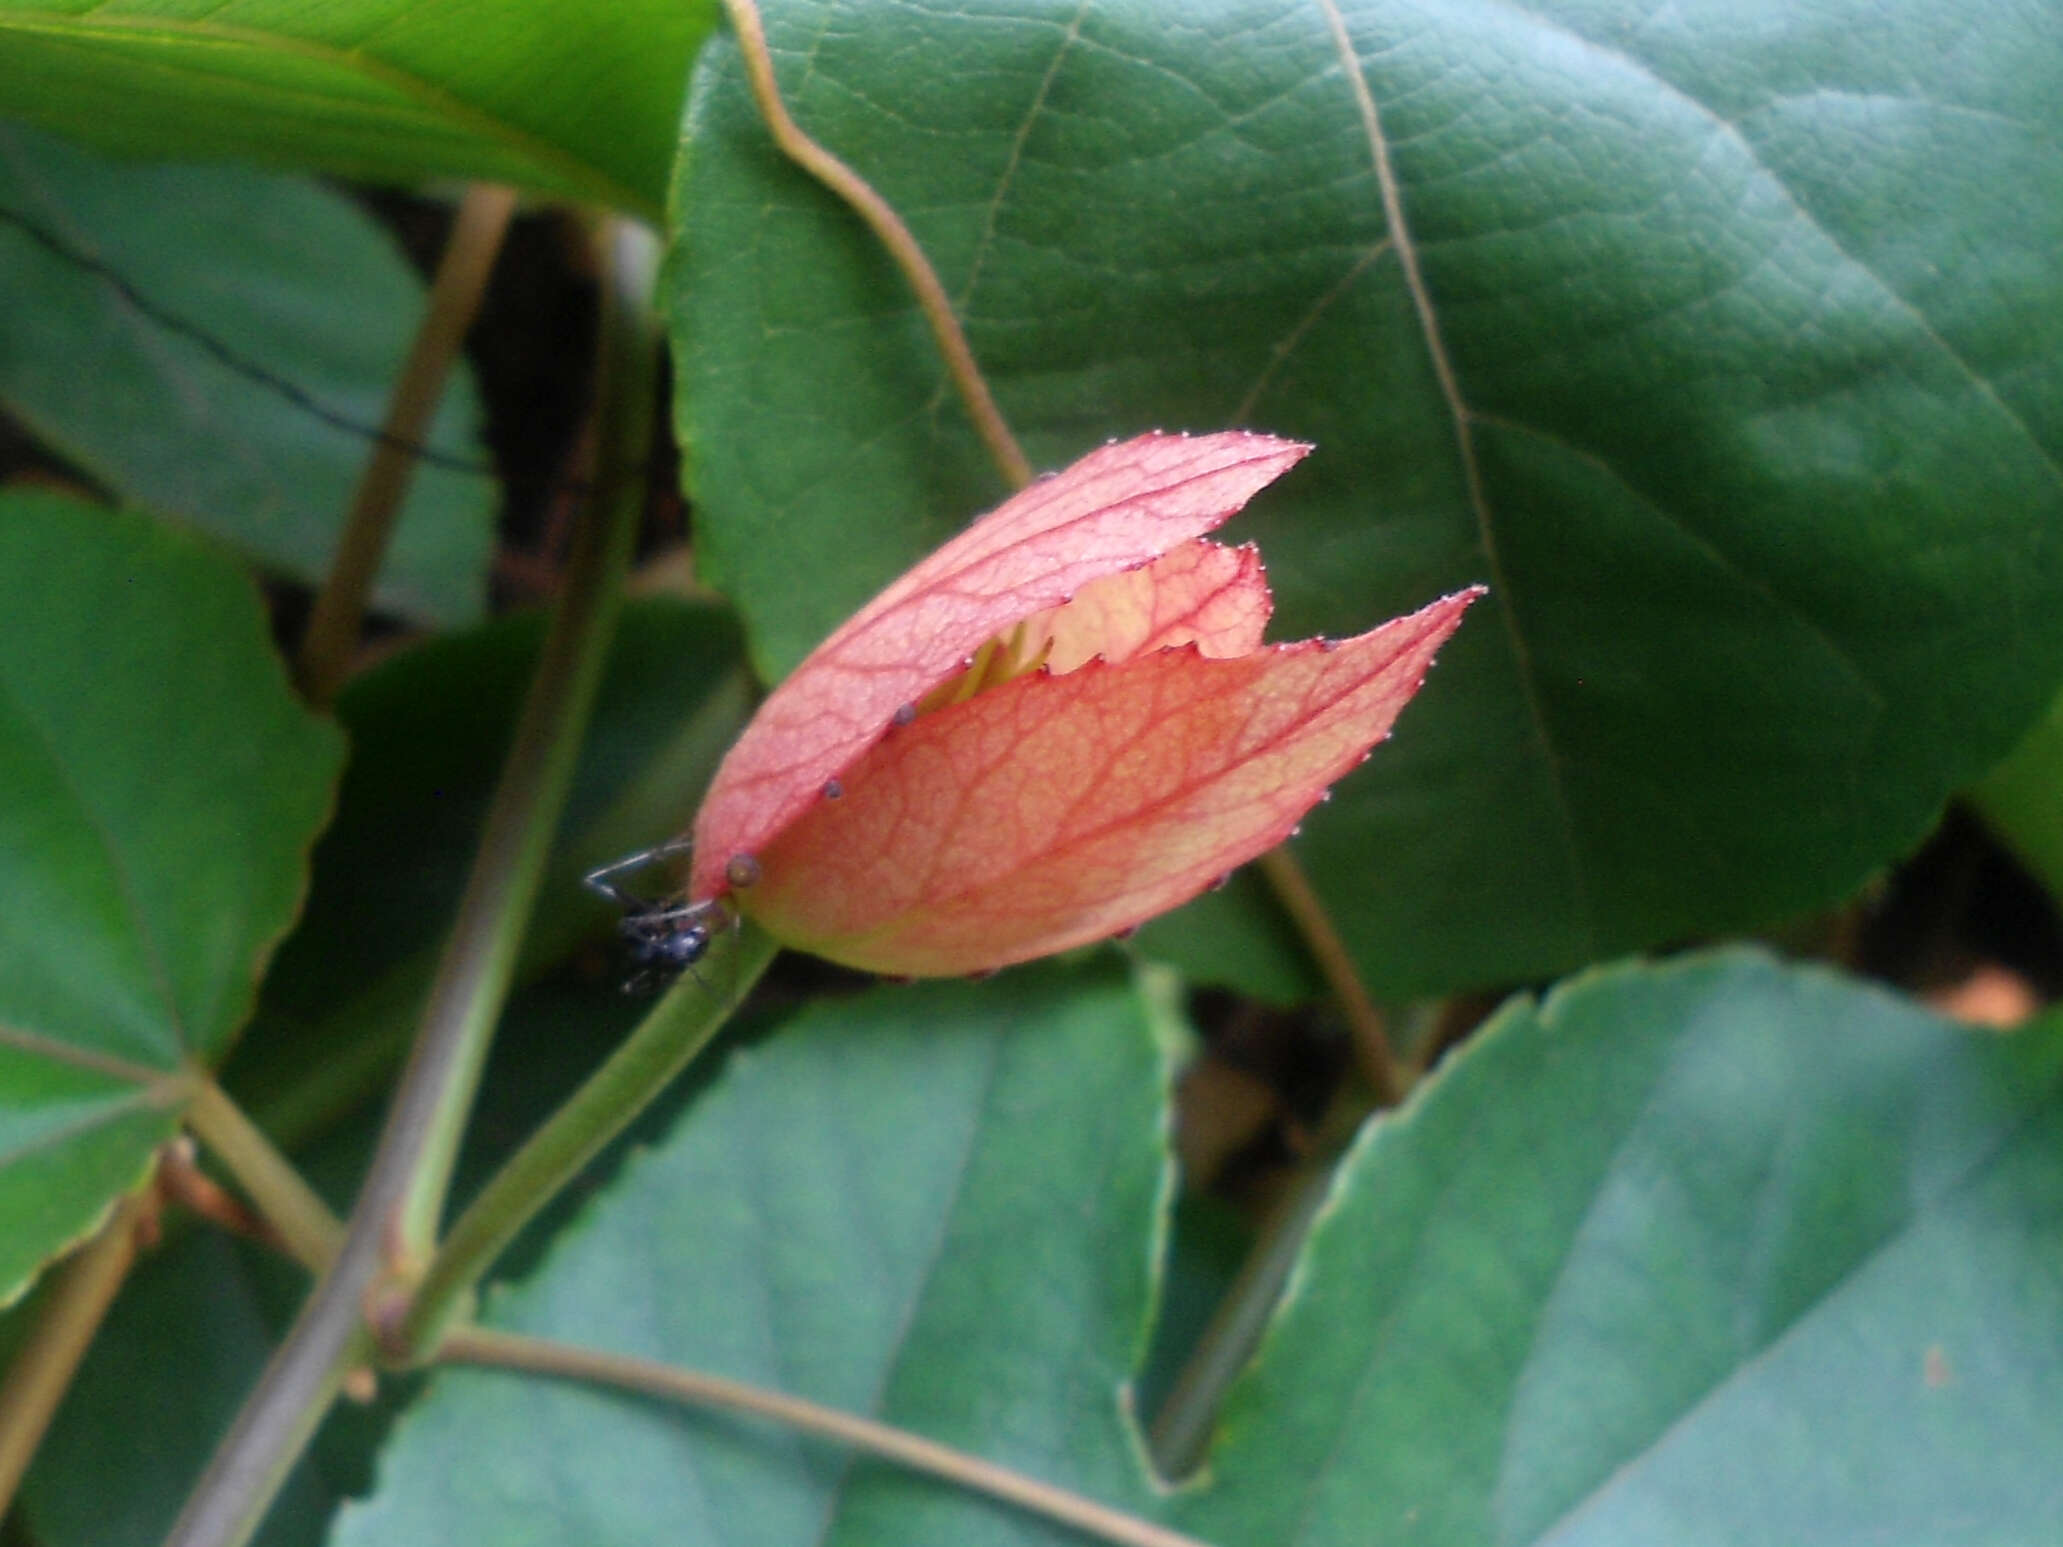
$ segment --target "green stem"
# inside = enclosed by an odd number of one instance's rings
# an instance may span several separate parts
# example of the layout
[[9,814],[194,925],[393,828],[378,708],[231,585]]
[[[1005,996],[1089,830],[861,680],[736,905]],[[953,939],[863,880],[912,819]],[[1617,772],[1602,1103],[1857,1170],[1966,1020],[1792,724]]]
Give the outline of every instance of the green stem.
[[[559,963],[595,934],[599,905],[578,883],[587,869],[650,842],[653,834],[684,829],[723,755],[749,717],[755,691],[747,670],[737,665],[708,687],[700,703],[602,813],[559,846],[524,938],[516,979],[519,988]],[[417,1017],[437,962],[433,946],[395,964],[304,1028],[312,1041],[328,1050],[318,1069],[253,1048],[232,1074],[248,1111],[283,1149],[297,1149],[388,1088],[408,1049],[408,1028]]]
[[249,1539],[351,1368],[375,1356],[364,1309],[381,1284],[425,1259],[446,1193],[458,1136],[472,1100],[490,1031],[505,995],[602,666],[643,504],[642,468],[648,451],[657,328],[649,305],[656,247],[648,232],[612,221],[603,330],[601,486],[576,541],[566,585],[516,733],[418,1037],[336,1262],[319,1283],[220,1445],[168,1537],[165,1547],[237,1547]]
[[620,1133],[712,1039],[778,953],[776,941],[748,923],[733,937],[721,938],[695,977],[682,977],[629,1037],[496,1174],[455,1223],[415,1293],[390,1354],[412,1360],[428,1355],[475,1285],[513,1238],[610,1140]]
[[437,1235],[459,1146],[496,1023],[508,992],[608,654],[645,502],[644,477],[651,437],[658,326],[650,305],[657,247],[644,228],[612,221],[615,248],[597,387],[602,419],[597,502],[576,534],[564,590],[519,719],[442,965],[425,1008],[425,1029],[401,1085],[390,1126],[404,1126],[411,1144],[389,1240],[403,1276],[427,1260]]
[[1226,1392],[1252,1359],[1277,1308],[1283,1289],[1300,1257],[1312,1225],[1330,1193],[1333,1167],[1325,1165],[1302,1171],[1271,1210],[1254,1244],[1151,1423],[1146,1444],[1157,1475],[1171,1484],[1187,1481],[1204,1461]]
[[1376,1105],[1373,1092],[1350,1079],[1336,1092],[1319,1127],[1311,1154],[1262,1223],[1258,1237],[1151,1423],[1146,1445],[1158,1475],[1172,1483],[1187,1480],[1204,1461],[1225,1395],[1257,1351],[1310,1235],[1331,1193],[1336,1172]]
[[317,1194],[251,1119],[205,1074],[199,1080],[185,1119],[192,1131],[228,1169],[265,1222],[275,1229],[293,1256],[313,1272],[321,1272],[334,1261],[343,1241],[343,1228]]

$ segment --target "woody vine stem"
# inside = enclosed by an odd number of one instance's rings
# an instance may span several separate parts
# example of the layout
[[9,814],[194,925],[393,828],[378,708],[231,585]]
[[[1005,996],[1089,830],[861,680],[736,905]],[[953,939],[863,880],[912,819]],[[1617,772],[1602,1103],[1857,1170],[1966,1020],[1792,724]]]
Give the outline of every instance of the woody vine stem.
[[521,934],[538,887],[599,679],[643,502],[642,465],[652,409],[652,355],[657,336],[649,299],[655,252],[650,236],[621,221],[609,226],[600,371],[604,450],[597,495],[576,537],[567,582],[526,700],[452,932],[425,1007],[415,1045],[339,1251],[264,1371],[167,1537],[167,1547],[235,1547],[250,1537],[350,1371],[378,1357],[366,1312],[382,1283],[419,1273],[434,1236],[458,1134],[468,1112],[491,1032],[512,981]]

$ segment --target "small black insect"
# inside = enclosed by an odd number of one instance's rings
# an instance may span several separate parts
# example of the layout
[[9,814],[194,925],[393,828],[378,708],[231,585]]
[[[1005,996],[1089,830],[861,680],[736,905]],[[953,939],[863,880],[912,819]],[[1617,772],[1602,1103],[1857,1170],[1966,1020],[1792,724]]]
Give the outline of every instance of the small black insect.
[[736,927],[736,914],[722,899],[689,904],[674,896],[653,899],[641,896],[620,886],[615,878],[692,852],[692,842],[678,839],[632,854],[588,872],[583,881],[592,891],[625,909],[617,930],[636,969],[623,985],[626,992],[639,993],[660,987],[683,971],[694,972],[719,930]]

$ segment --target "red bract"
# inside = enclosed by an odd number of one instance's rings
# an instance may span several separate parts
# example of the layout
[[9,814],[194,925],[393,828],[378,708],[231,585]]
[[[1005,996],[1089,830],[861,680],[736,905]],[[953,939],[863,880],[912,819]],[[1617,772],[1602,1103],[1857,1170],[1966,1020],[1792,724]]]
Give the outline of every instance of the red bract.
[[695,823],[690,897],[703,902],[724,894],[783,942],[853,966],[908,976],[978,972],[1121,932],[1192,897],[1226,873],[1285,839],[1326,788],[1381,741],[1481,587],[1457,593],[1354,639],[1261,645],[1271,603],[1257,554],[1200,540],[1307,453],[1309,446],[1235,431],[1193,438],[1153,434],[1104,448],[1018,494],[907,572],[832,635],[769,697],[722,765]]

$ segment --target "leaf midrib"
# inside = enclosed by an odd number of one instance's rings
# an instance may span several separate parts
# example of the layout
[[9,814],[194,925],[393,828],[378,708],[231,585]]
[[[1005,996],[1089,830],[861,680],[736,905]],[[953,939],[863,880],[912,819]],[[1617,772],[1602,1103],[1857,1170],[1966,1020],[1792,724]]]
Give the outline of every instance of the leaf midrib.
[[1519,624],[1511,580],[1502,560],[1473,439],[1471,410],[1463,396],[1418,259],[1416,243],[1405,216],[1401,188],[1392,165],[1378,106],[1337,0],[1318,0],[1364,127],[1388,233],[1452,427],[1466,495],[1489,574],[1493,605],[1503,622],[1520,689],[1555,806],[1576,919],[1589,956],[1598,954],[1597,914],[1568,787],[1550,730],[1531,653]]

